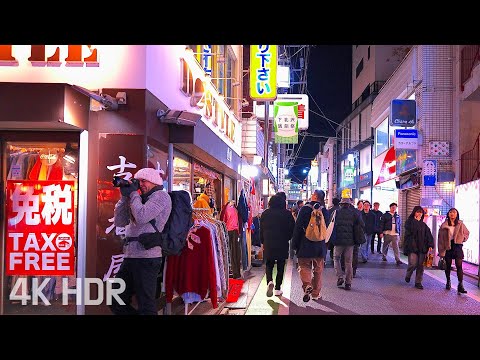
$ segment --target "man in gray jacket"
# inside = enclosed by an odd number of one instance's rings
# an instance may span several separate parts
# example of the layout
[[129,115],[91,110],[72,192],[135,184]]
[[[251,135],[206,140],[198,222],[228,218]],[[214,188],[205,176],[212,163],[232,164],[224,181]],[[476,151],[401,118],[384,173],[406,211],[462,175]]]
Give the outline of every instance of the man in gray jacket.
[[[120,187],[122,197],[117,203],[114,210],[114,225],[125,228],[124,259],[116,277],[124,279],[127,289],[119,296],[126,305],[121,305],[114,299],[110,308],[114,314],[123,315],[137,314],[142,315],[157,315],[158,312],[155,299],[157,279],[161,266],[162,251],[160,245],[147,249],[138,241],[141,234],[153,233],[157,232],[151,223],[152,219],[158,231],[162,231],[169,217],[172,206],[170,195],[163,188],[163,181],[158,171],[152,168],[142,168],[133,177],[138,180],[138,185],[132,184]],[[132,308],[131,301],[134,293],[137,299],[138,309]],[[139,186],[142,196],[137,192]]]

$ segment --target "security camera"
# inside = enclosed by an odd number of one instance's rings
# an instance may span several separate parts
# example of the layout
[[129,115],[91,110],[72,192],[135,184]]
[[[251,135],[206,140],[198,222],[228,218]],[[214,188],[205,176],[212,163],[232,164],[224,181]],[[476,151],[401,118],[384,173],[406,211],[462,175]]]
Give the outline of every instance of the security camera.
[[119,105],[120,104],[125,105],[127,102],[126,96],[126,92],[117,92],[116,97],[116,99]]
[[162,109],[158,109],[156,115],[159,120],[163,123],[174,124],[178,125],[191,126],[195,126],[202,116],[201,114],[194,113],[186,111],[175,110],[167,109],[166,110]]
[[87,96],[93,99],[102,104],[103,108],[106,110],[111,111],[118,110],[118,104],[117,99],[116,99],[111,96],[107,94],[97,94],[80,86],[76,85],[71,85],[74,89]]

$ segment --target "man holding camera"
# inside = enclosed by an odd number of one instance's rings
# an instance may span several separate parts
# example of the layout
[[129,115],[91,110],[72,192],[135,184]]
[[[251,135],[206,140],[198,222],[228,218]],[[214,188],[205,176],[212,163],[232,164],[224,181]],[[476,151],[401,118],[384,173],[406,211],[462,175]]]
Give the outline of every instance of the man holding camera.
[[[136,173],[132,182],[118,184],[122,196],[115,206],[114,215],[114,226],[125,227],[124,259],[116,277],[124,279],[127,289],[119,296],[126,305],[120,305],[114,298],[110,307],[113,313],[119,315],[157,315],[157,308],[155,299],[157,280],[161,265],[162,250],[160,246],[156,246],[146,249],[139,240],[142,234],[150,234],[154,233],[162,231],[170,215],[172,205],[170,195],[163,190],[163,181],[158,171],[152,168],[142,168]],[[131,306],[131,301],[134,294],[136,295],[138,310]],[[139,188],[142,194],[137,193]]]

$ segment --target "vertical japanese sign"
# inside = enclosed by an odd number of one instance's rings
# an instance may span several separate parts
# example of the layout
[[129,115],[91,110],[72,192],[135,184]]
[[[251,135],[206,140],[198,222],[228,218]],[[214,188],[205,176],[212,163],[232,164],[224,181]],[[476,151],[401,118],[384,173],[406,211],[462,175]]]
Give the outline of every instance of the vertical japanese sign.
[[298,102],[280,102],[276,101],[274,104],[274,127],[275,137],[274,141],[278,144],[283,143],[294,144],[298,143]]
[[203,45],[202,54],[202,59],[203,71],[204,69],[206,75],[212,76],[212,55],[213,57],[212,49],[212,45]]
[[260,101],[273,100],[277,97],[277,45],[250,45],[250,97],[254,100]]
[[29,181],[7,180],[6,215],[6,275],[42,275],[46,276],[75,275],[75,255],[74,200],[74,181]]
[[118,176],[126,180],[130,180],[141,167],[144,162],[145,151],[143,135],[113,134],[100,134],[99,145],[99,177],[97,187],[98,209],[97,232],[97,277],[107,279],[115,276],[123,260],[123,238],[126,228],[114,226],[114,211],[115,205],[121,197],[119,188],[114,188],[112,182],[113,176]]

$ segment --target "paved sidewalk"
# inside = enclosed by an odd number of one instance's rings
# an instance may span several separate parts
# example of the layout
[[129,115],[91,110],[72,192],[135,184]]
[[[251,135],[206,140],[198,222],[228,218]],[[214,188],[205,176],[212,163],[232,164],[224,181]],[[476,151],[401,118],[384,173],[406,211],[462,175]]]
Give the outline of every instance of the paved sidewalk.
[[[303,293],[298,272],[293,267],[293,260],[288,261],[284,284],[284,296],[279,297],[266,298],[266,282],[263,278],[257,293],[250,304],[246,314],[262,315],[396,315],[480,315],[480,290],[476,285],[464,282],[469,294],[457,295],[457,278],[452,275],[452,287],[450,291],[445,290],[445,279],[444,272],[436,269],[429,269],[425,271],[423,282],[424,290],[414,289],[414,276],[409,284],[405,283],[406,262],[399,266],[395,264],[393,257],[389,255],[387,262],[382,261],[380,254],[372,254],[367,264],[360,263],[357,270],[357,276],[353,279],[351,291],[346,291],[343,287],[337,287],[332,261],[328,260],[323,276],[322,298],[317,301],[302,302]],[[287,289],[287,282],[291,283],[291,288]],[[404,262],[406,257],[401,257]]]

